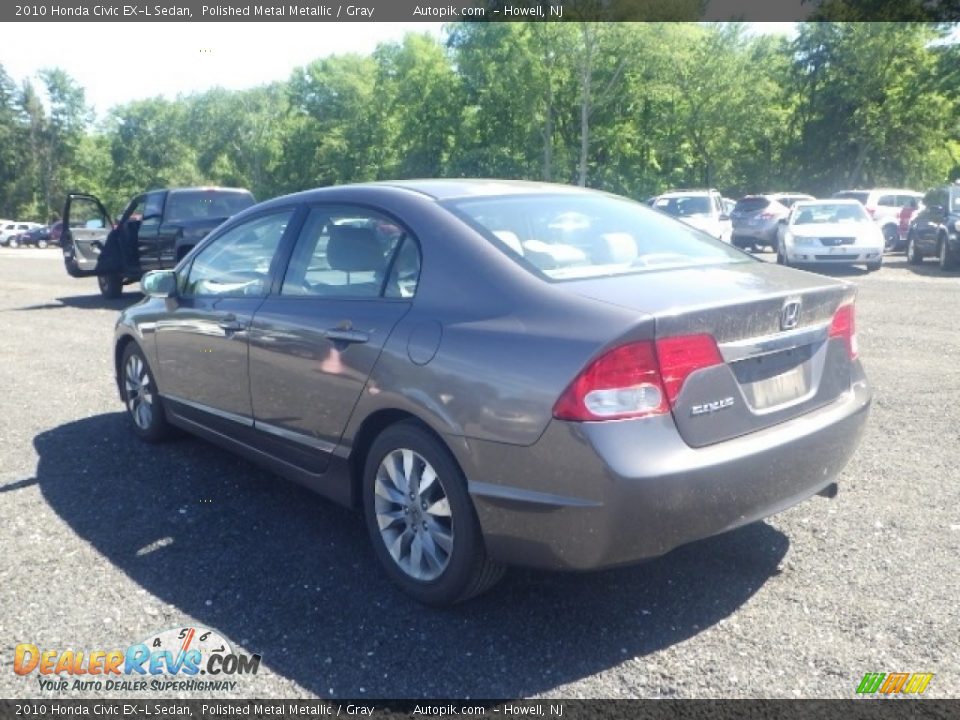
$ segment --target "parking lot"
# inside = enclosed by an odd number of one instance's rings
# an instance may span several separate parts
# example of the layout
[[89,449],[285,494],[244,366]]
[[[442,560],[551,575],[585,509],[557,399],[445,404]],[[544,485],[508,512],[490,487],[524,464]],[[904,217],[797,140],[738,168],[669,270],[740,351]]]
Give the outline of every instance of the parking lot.
[[649,564],[586,575],[512,571],[493,592],[452,610],[427,610],[400,593],[377,567],[360,518],[201,441],[187,438],[155,447],[138,443],[128,428],[113,380],[111,341],[116,312],[140,297],[130,289],[118,302],[101,299],[95,280],[72,280],[64,272],[58,250],[0,250],[0,637],[0,697],[119,695],[111,692],[66,694],[40,690],[35,674],[22,678],[12,672],[15,643],[62,649],[120,649],[164,629],[192,625],[219,629],[238,649],[263,656],[260,672],[223,696],[436,697],[851,697],[865,672],[934,672],[926,697],[960,697],[960,572],[960,332],[960,273],[942,274],[932,263],[910,267],[902,255],[890,255],[879,273],[844,272],[859,288],[857,323],[861,355],[876,395],[865,440],[841,477],[837,499],[815,498],[764,522],[685,547]]

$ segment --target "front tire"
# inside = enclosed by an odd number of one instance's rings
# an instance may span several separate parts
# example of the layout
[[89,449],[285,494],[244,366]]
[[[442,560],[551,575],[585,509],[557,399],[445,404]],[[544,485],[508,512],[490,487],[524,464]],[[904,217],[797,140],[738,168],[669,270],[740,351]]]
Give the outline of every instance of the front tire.
[[171,429],[166,419],[164,410],[154,377],[145,357],[140,349],[134,342],[130,342],[125,349],[122,358],[120,382],[122,397],[133,425],[133,430],[141,440],[152,443],[166,439],[170,434]]
[[10,248],[18,248],[20,243],[19,242],[17,238],[13,237],[12,236],[9,240],[8,245]]
[[789,262],[786,255],[785,249],[782,243],[778,243],[776,250],[777,254],[777,263],[784,266],[789,266]]
[[109,299],[116,299],[122,296],[123,288],[123,280],[122,276],[116,275],[101,275],[97,277],[98,282],[98,286],[103,297]]
[[463,474],[449,450],[416,422],[404,421],[388,427],[375,440],[367,455],[363,478],[364,515],[375,554],[388,575],[402,590],[424,604],[442,606],[462,602],[487,590],[503,576],[504,568],[487,557],[480,528]]
[[916,246],[915,236],[911,233],[908,237],[908,241],[906,254],[908,263],[912,265],[919,265],[924,259]]

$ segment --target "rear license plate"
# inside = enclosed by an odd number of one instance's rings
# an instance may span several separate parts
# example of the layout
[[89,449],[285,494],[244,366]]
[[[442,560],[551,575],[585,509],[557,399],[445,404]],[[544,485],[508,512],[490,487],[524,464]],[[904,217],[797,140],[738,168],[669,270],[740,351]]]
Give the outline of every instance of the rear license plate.
[[763,410],[790,402],[807,394],[811,384],[811,367],[812,347],[805,346],[799,348],[741,361],[733,365],[734,372],[749,403],[755,410]]
[[753,400],[753,406],[757,409],[765,409],[786,403],[801,397],[807,393],[809,383],[804,365],[798,365],[792,369],[780,374],[753,384],[752,390]]

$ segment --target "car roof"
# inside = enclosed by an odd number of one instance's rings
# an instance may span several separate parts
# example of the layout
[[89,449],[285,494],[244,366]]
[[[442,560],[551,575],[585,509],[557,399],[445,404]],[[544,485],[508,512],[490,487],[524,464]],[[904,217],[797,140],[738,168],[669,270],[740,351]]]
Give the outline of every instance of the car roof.
[[905,194],[909,195],[922,196],[923,193],[913,190],[902,188],[895,188],[884,187],[880,188],[862,188],[839,190],[836,194],[853,192],[864,193],[893,194]]
[[828,198],[826,199],[818,199],[798,201],[793,206],[793,208],[814,206],[821,205],[850,205],[862,207],[860,202],[851,198]]
[[691,196],[708,196],[718,192],[713,189],[676,189],[656,196],[657,197],[668,197]]

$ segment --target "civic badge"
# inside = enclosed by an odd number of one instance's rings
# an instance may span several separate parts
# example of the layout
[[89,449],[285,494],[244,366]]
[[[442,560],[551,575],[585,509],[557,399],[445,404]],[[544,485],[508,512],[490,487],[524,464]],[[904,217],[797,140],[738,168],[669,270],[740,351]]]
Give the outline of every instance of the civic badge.
[[788,299],[784,304],[780,312],[780,328],[785,331],[793,329],[797,327],[799,321],[801,306],[801,301],[798,299]]

